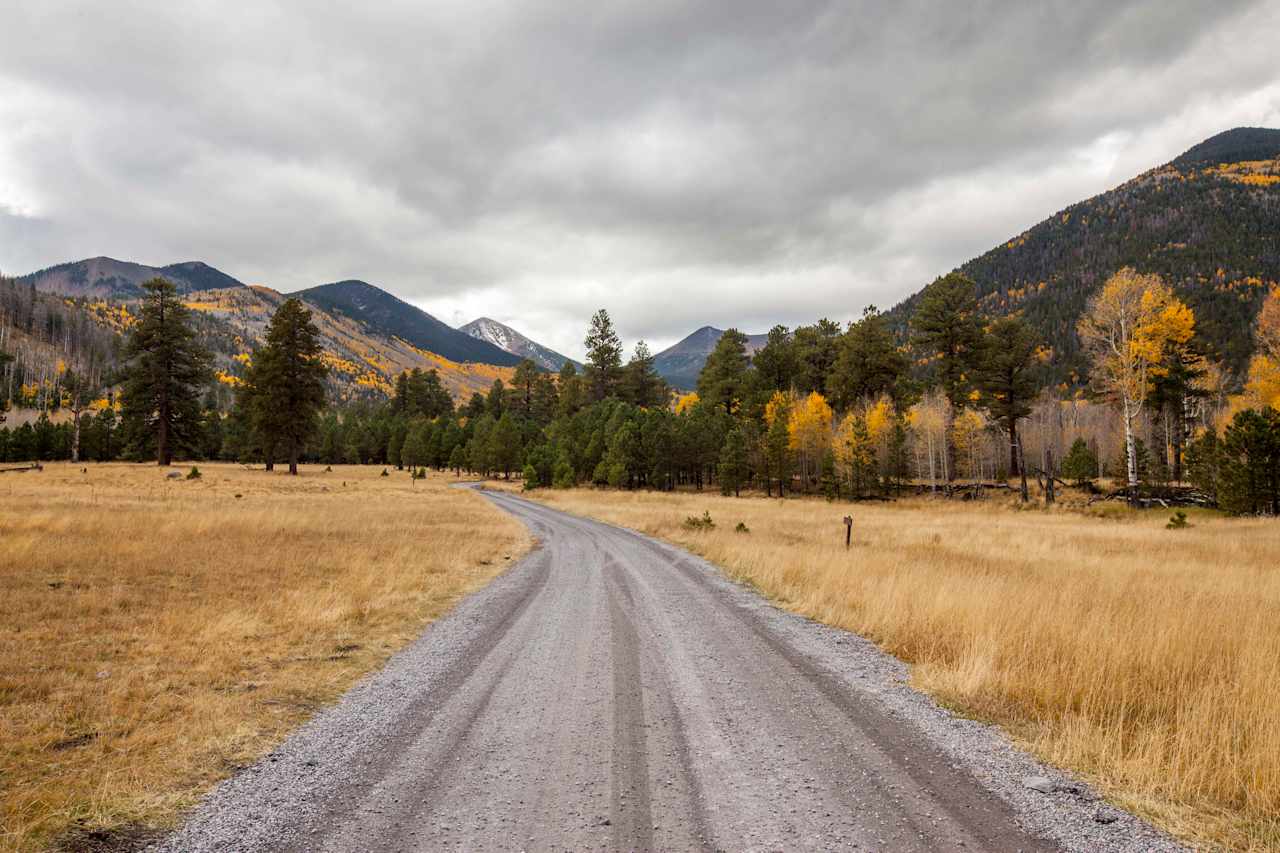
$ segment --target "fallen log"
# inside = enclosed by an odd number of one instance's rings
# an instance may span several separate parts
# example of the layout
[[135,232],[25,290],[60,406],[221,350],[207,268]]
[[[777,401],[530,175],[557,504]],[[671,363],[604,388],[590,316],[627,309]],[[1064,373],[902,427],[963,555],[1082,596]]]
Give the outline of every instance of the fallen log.
[[43,466],[39,463],[33,463],[28,465],[0,468],[0,473],[19,472],[43,470]]

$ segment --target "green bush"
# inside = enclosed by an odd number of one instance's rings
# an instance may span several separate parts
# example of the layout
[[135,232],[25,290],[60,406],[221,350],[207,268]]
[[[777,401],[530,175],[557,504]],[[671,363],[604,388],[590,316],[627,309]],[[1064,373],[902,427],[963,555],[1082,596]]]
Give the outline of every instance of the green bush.
[[687,517],[683,523],[683,528],[691,530],[707,530],[714,529],[715,525],[708,511],[705,510],[701,518],[694,516]]

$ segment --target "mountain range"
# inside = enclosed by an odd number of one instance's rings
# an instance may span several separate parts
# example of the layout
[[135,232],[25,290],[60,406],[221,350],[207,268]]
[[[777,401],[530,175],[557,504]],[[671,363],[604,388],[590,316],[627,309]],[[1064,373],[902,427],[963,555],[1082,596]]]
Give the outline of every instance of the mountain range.
[[[1280,282],[1280,129],[1238,128],[1213,136],[1170,161],[1101,194],[1070,206],[957,268],[976,282],[982,311],[993,316],[1021,314],[1054,352],[1053,364],[1064,382],[1082,381],[1086,368],[1074,328],[1090,297],[1112,272],[1125,265],[1160,274],[1196,312],[1199,330],[1211,354],[1239,373],[1251,353],[1250,329],[1267,290]],[[482,316],[458,330],[366,281],[344,280],[295,292],[311,306],[322,332],[336,390],[345,398],[388,390],[395,375],[404,369],[435,367],[458,398],[483,389],[525,357],[553,372],[570,359],[506,325]],[[115,302],[126,306],[140,296],[142,282],[159,275],[170,279],[202,318],[201,332],[219,355],[227,382],[261,335],[267,319],[286,294],[245,283],[198,260],[157,267],[99,257],[58,265],[21,277],[17,284],[61,297],[93,321],[120,332]],[[674,388],[690,389],[724,330],[706,325],[655,356],[655,368]],[[895,306],[887,316],[902,340],[906,340],[918,293]],[[754,353],[767,336],[750,335],[748,349]]]
[[572,362],[579,371],[583,368],[581,364],[531,339],[509,326],[487,317],[480,317],[463,326],[458,330],[478,340],[486,342],[518,358],[529,358],[539,367],[550,372],[558,372],[566,362]]
[[[248,285],[198,260],[158,267],[99,257],[57,265],[19,278],[16,283],[42,293],[59,295],[89,316],[119,332],[126,328],[113,306],[122,307],[127,318],[130,305],[142,295],[141,283],[158,276],[172,280],[198,317],[197,330],[203,342],[215,354],[220,380],[232,386],[255,345],[262,340],[269,317],[289,295],[296,296],[308,304],[321,334],[332,390],[340,400],[389,393],[396,374],[413,368],[438,370],[444,385],[459,399],[489,388],[495,378],[509,378],[519,357],[450,327],[429,314],[368,283],[351,280],[322,285],[288,295],[259,285]],[[25,353],[45,352],[48,359],[56,359],[56,350],[30,342]],[[50,374],[53,366],[32,365],[34,375]]]

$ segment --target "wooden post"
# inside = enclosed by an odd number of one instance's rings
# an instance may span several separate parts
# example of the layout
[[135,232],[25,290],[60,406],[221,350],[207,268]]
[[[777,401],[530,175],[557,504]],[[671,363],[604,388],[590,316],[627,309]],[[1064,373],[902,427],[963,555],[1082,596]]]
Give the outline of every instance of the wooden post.
[[1047,483],[1046,488],[1046,503],[1051,504],[1055,502],[1055,488],[1054,469],[1053,452],[1051,448],[1046,449],[1048,470],[1046,474]]
[[850,548],[851,544],[851,533],[853,518],[847,515],[843,518],[843,522],[846,527],[846,549]]
[[1021,440],[1020,439],[1017,445],[1018,466],[1020,474],[1020,497],[1022,503],[1027,503],[1029,499],[1026,467]]

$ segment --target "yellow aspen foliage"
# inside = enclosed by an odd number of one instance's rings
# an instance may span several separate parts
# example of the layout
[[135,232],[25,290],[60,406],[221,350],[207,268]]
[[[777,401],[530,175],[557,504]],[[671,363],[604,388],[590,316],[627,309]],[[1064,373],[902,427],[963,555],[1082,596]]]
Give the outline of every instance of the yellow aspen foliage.
[[770,427],[777,418],[779,413],[791,411],[795,408],[793,396],[779,391],[775,391],[765,408],[765,416],[766,422]]
[[1258,406],[1268,406],[1280,410],[1280,361],[1265,354],[1258,354],[1251,360],[1245,396],[1250,398],[1250,402]]
[[796,453],[802,481],[809,482],[816,477],[823,455],[831,447],[833,413],[825,398],[817,392],[812,392],[803,400],[791,407],[787,425],[790,449]]
[[1269,357],[1276,362],[1280,362],[1280,288],[1273,288],[1264,301],[1259,316],[1256,337],[1258,352]]
[[893,427],[894,409],[892,402],[887,395],[882,395],[873,406],[868,409],[865,418],[866,425],[870,439],[876,445],[890,434]]
[[973,409],[966,409],[955,418],[952,427],[953,441],[958,457],[962,454],[966,454],[975,449],[986,424],[982,415]]
[[875,457],[875,445],[870,436],[866,418],[851,412],[846,415],[837,428],[835,433],[833,451],[836,460],[842,469],[846,470],[859,465],[866,466],[870,465]]
[[1151,375],[1162,375],[1168,371],[1160,365],[1163,353],[1171,348],[1177,349],[1184,347],[1191,341],[1195,331],[1195,317],[1193,311],[1184,303],[1173,295],[1168,286],[1160,285],[1149,289],[1143,294],[1141,319],[1134,336],[1134,346],[1140,350],[1141,356],[1151,362]]
[[791,449],[816,458],[830,446],[833,413],[824,396],[816,392],[811,392],[800,404],[792,408],[788,423],[789,445]]
[[674,410],[677,415],[685,413],[690,410],[698,403],[700,398],[696,392],[692,392],[679,396],[676,401]]

